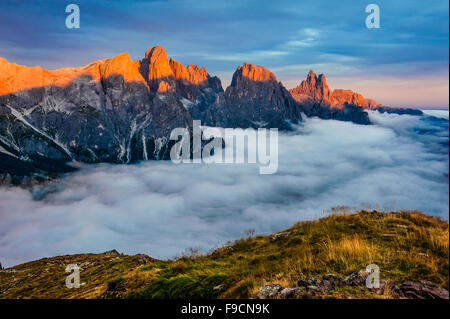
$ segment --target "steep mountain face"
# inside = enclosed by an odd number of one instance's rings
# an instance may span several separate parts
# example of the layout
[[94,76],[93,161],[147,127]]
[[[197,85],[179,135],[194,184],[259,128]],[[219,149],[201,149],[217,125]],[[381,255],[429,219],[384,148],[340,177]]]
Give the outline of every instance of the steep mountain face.
[[169,60],[166,52],[162,46],[156,46],[147,51],[144,59],[140,61],[139,70],[146,80],[151,91],[157,94],[164,94],[167,101],[171,103],[178,103],[184,107],[195,119],[203,119],[205,111],[215,100],[218,94],[224,91],[219,78],[210,76],[204,67],[200,68],[199,66],[191,64],[187,67],[172,58]]
[[245,63],[239,66],[233,76],[231,84],[224,93],[219,95],[215,104],[208,111],[206,122],[210,125],[215,125],[225,127],[238,127],[245,128],[252,127],[256,128],[261,127],[265,127],[285,129],[289,129],[292,123],[298,123],[301,119],[300,108],[290,94],[271,72],[263,67]]
[[299,102],[303,104],[312,104],[316,103],[327,104],[331,104],[332,97],[332,93],[327,85],[325,75],[321,74],[318,77],[311,69],[307,76],[307,79],[301,82],[299,86],[295,88],[290,90],[290,92],[294,98]]
[[173,70],[166,53],[162,47],[156,47],[148,50],[143,61],[132,61],[127,53],[121,54],[111,59],[100,60],[79,68],[71,68],[48,71],[38,67],[27,67],[9,63],[4,59],[0,59],[0,174],[25,175],[72,170],[63,164],[67,161],[128,163],[140,160],[168,158],[171,144],[169,140],[170,132],[177,127],[192,127],[192,117],[187,105],[200,105],[216,99],[216,95],[222,91],[220,80],[210,77],[204,68],[189,65],[187,82]]
[[308,74],[306,80],[303,80],[299,86],[289,91],[296,101],[302,105],[302,108],[307,116],[317,116],[324,119],[333,119],[347,121],[351,121],[360,124],[371,124],[368,115],[360,105],[362,96],[349,90],[336,90],[332,92],[327,85],[325,74],[316,75],[312,70]]
[[373,100],[369,99],[366,100],[361,94],[348,90],[337,89],[333,91],[330,90],[327,84],[325,75],[321,73],[318,77],[311,69],[307,75],[307,79],[302,81],[300,85],[289,91],[296,100],[304,105],[320,104],[326,106],[342,109],[345,104],[349,104],[362,107],[363,108],[367,108],[379,106],[380,104]]
[[205,119],[206,111],[215,101],[218,95],[223,92],[222,84],[219,78],[210,76],[204,67],[200,68],[199,66],[191,64],[187,67],[173,59],[170,59],[170,64],[176,84],[176,91],[184,107],[190,112],[194,119],[203,120]]
[[372,99],[365,98],[360,94],[350,90],[336,89],[332,92],[327,85],[325,75],[321,73],[318,77],[311,69],[307,76],[307,79],[302,81],[300,85],[290,91],[295,100],[300,103],[308,116],[316,116],[326,119],[334,119],[346,121],[350,121],[361,124],[370,124],[369,118],[364,110],[369,109],[384,112],[403,114],[420,115],[424,114],[420,110],[391,108],[383,105]]
[[141,73],[146,80],[152,92],[164,93],[175,89],[175,81],[172,70],[170,66],[168,57],[166,51],[161,46],[157,46],[150,49],[146,51],[145,57],[140,63],[139,69]]

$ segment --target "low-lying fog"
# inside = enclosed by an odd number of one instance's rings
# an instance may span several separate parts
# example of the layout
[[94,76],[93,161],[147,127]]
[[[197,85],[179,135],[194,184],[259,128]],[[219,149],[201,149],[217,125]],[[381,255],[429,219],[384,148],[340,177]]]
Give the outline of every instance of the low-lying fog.
[[376,114],[370,115],[377,125],[365,126],[344,122],[308,119],[293,133],[279,135],[279,169],[275,175],[260,175],[258,165],[196,164],[174,164],[170,162],[145,162],[135,165],[86,165],[78,172],[66,177],[54,185],[37,188],[32,192],[18,188],[0,188],[0,261],[5,266],[11,266],[22,262],[55,255],[105,251],[114,249],[127,254],[144,253],[157,258],[169,258],[180,254],[189,247],[200,248],[206,251],[227,241],[242,237],[246,229],[255,229],[257,234],[282,230],[297,221],[323,216],[331,207],[340,206],[419,210],[448,219],[449,199],[448,112],[432,113],[440,117]]

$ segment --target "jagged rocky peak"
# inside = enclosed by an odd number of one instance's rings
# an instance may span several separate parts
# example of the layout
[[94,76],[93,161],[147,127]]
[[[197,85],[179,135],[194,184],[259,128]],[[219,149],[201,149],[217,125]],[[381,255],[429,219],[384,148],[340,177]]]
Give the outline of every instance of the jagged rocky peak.
[[277,82],[275,75],[270,71],[264,67],[252,64],[244,63],[243,65],[238,67],[234,74],[232,79],[231,86],[235,87],[240,85],[241,82],[247,83],[262,82],[270,81]]
[[315,71],[310,70],[307,76],[307,79],[302,81],[300,85],[290,91],[293,97],[299,102],[308,103],[312,103],[331,104],[332,96],[331,98],[332,93],[327,84],[325,75],[321,73],[318,77],[314,72]]
[[208,72],[206,71],[205,67],[200,67],[196,65],[192,64],[188,64],[188,70],[191,77],[190,78],[190,82],[194,84],[200,84],[206,82],[209,76]]
[[191,83],[190,74],[189,70],[181,63],[177,61],[172,58],[170,58],[169,63],[174,76],[176,80],[188,83]]
[[94,81],[99,81],[112,76],[120,76],[124,81],[131,82],[139,82],[145,84],[145,81],[138,69],[138,64],[131,60],[128,53],[122,53],[112,58],[108,59],[99,60],[78,68],[64,68],[53,70],[47,70],[43,69],[39,66],[30,67],[9,63],[6,59],[0,58],[0,95],[23,91],[36,88],[42,88],[48,86],[52,86],[65,87],[70,85],[80,77],[87,76]]
[[289,129],[292,123],[297,123],[301,118],[300,110],[296,102],[280,82],[278,82],[274,74],[264,67],[245,63],[238,67],[233,76],[231,84],[226,90],[224,94],[219,95],[218,99],[208,112],[208,124],[226,127],[240,127],[244,128],[249,127],[267,127],[285,129]]
[[300,85],[290,91],[293,97],[299,102],[305,105],[319,104],[325,106],[342,109],[347,104],[361,107],[365,109],[368,108],[373,109],[382,105],[372,99],[365,99],[362,95],[351,90],[336,89],[333,91],[330,90],[327,84],[325,75],[321,73],[318,77],[311,69],[307,76],[306,80],[303,80]]
[[172,58],[168,61],[174,77],[176,89],[175,90],[176,95],[185,109],[189,111],[193,118],[200,120],[205,120],[206,111],[215,101],[219,93],[224,92],[219,78],[210,76],[204,67],[200,67],[193,64],[186,66]]
[[[213,92],[218,92],[222,91],[220,80],[216,77],[211,77],[204,67],[200,67],[196,65],[191,64],[187,67],[173,58],[169,58],[164,48],[160,46],[156,46],[147,50],[145,57],[140,63],[139,68],[140,72],[147,82],[151,91],[155,93],[171,93],[190,100],[195,101],[202,93],[199,89],[211,88]],[[185,91],[189,85],[189,92]]]
[[333,93],[327,85],[325,74],[316,75],[314,71],[310,70],[306,79],[301,82],[300,85],[295,88],[290,90],[292,96],[301,106],[306,115],[311,116],[317,116],[324,119],[334,119],[346,121],[350,121],[361,124],[369,124],[370,122],[367,114],[360,105],[354,103],[361,103],[359,96],[349,97],[345,94],[338,93],[336,98]]
[[[172,58],[171,58],[169,62],[173,73],[176,80],[180,85],[189,86],[197,86],[200,88],[205,88],[210,86],[215,92],[222,91],[220,80],[216,77],[211,77],[205,68],[206,67],[200,67],[194,64],[190,64],[186,67],[181,63]],[[216,86],[218,82],[221,86]]]
[[[325,75],[320,73],[319,78],[313,70],[310,70],[307,76],[306,82],[304,81],[301,82],[306,84],[304,85],[308,85],[312,87],[316,87],[316,83],[318,84],[322,83],[322,80],[325,80],[324,84],[326,85]],[[320,81],[319,79],[320,76]]]
[[[274,74],[269,70],[261,66],[245,63],[241,66],[238,66],[237,69],[233,75],[232,81],[225,93],[228,97],[233,97],[233,95],[237,94],[236,98],[247,97],[253,98],[258,97],[260,101],[253,101],[261,104],[279,103],[283,99],[287,92],[287,91],[281,83],[282,82],[278,82]],[[252,101],[244,101],[245,103],[252,102]]]
[[129,163],[139,160],[168,158],[170,150],[169,133],[175,128],[192,126],[192,118],[201,119],[223,89],[218,78],[209,76],[206,69],[193,65],[185,67],[174,60],[170,62],[166,52],[160,45],[148,50],[142,60],[133,61],[126,52],[112,58],[96,61],[79,68],[67,68],[50,71],[37,67],[21,66],[0,58],[0,175],[6,172],[15,176],[31,175],[40,171],[54,172],[58,167],[63,171],[68,170],[64,161]]
[[400,109],[384,106],[372,99],[367,99],[362,95],[351,90],[336,89],[332,92],[329,88],[326,81],[325,75],[321,74],[318,76],[310,69],[306,79],[301,82],[296,88],[289,90],[292,96],[301,106],[306,115],[311,116],[316,116],[326,119],[334,119],[346,121],[351,121],[360,124],[370,124],[366,109],[375,110],[383,112],[402,114],[420,115],[424,114],[420,110],[408,109]]
[[345,103],[359,106],[365,109],[378,110],[384,109],[388,109],[389,107],[384,106],[373,99],[367,98],[360,94],[351,90],[335,89],[332,94],[334,105],[337,106],[341,106],[345,104]]
[[184,84],[206,86],[208,81],[209,75],[205,68],[203,67],[200,68],[199,66],[191,64],[186,67],[181,63],[171,58],[169,62],[173,73],[176,80],[180,81]]
[[141,73],[146,80],[151,90],[155,92],[166,92],[174,89],[175,85],[175,80],[173,72],[169,62],[168,56],[165,50],[162,46],[156,46],[147,50],[145,57],[140,64],[140,69]]
[[384,106],[376,101],[376,100],[368,98],[366,100],[370,109],[374,109],[378,107],[381,107]]
[[126,52],[118,55],[110,59],[103,60],[99,65],[99,70],[101,78],[106,78],[111,76],[120,75],[124,81],[129,82],[136,82],[147,83],[139,71],[139,62],[132,61],[128,53]]
[[[146,57],[141,61],[132,61],[128,53],[120,54],[112,58],[96,61],[79,68],[67,68],[50,71],[37,67],[27,67],[10,63],[4,59],[0,59],[0,149],[3,157],[0,166],[0,175],[5,171],[15,176],[28,175],[40,171],[55,171],[60,166],[62,171],[68,169],[63,165],[65,161],[130,163],[137,160],[168,158],[168,139],[171,129],[178,127],[187,127],[192,121],[190,114],[181,104],[179,95],[174,94],[168,99],[156,97],[153,93],[175,88],[175,81],[165,51],[160,46],[147,51]],[[152,92],[155,83],[158,87]]]

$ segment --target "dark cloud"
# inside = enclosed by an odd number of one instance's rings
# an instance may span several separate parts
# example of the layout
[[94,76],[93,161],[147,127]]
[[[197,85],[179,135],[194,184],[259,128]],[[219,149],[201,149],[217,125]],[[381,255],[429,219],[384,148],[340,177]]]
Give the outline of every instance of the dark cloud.
[[[421,1],[378,1],[382,17],[382,28],[378,30],[368,30],[364,26],[366,1],[293,1],[281,0],[276,2],[255,0],[247,1],[221,1],[213,2],[204,0],[188,1],[93,1],[79,0],[82,17],[82,28],[76,31],[64,29],[65,4],[59,1],[8,1],[0,3],[0,28],[2,32],[3,54],[10,58],[17,58],[19,49],[25,50],[19,59],[28,64],[38,63],[52,67],[58,65],[61,57],[51,56],[47,59],[35,51],[56,51],[60,56],[67,55],[76,63],[88,63],[88,54],[78,58],[78,51],[84,50],[91,53],[91,59],[101,53],[106,56],[130,49],[135,56],[142,56],[145,49],[156,44],[164,44],[172,54],[206,64],[201,54],[224,56],[238,53],[244,55],[256,50],[265,51],[285,50],[287,55],[277,57],[260,55],[254,62],[275,66],[297,63],[317,63],[317,54],[330,53],[362,58],[362,62],[355,66],[390,63],[424,61],[440,61],[439,68],[448,65],[448,2],[425,3]],[[310,47],[285,47],[286,42],[306,40],[300,30],[310,28],[320,31]],[[237,62],[216,60],[207,62],[210,69],[225,68],[232,72]],[[60,52],[71,48],[74,52]]]

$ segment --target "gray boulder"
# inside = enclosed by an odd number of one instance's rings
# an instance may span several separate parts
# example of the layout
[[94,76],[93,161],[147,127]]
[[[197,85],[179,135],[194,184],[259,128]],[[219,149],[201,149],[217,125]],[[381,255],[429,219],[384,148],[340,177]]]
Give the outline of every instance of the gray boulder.
[[346,285],[355,286],[365,286],[366,284],[366,280],[370,273],[365,269],[361,269],[361,270],[354,272],[343,280]]
[[294,298],[296,294],[299,289],[300,288],[297,287],[293,288],[285,288],[279,292],[278,296],[283,299],[287,299]]
[[318,284],[318,280],[310,276],[309,276],[304,280],[299,280],[297,284],[299,286],[297,287],[301,287],[316,286]]
[[282,286],[278,284],[272,284],[268,285],[265,285],[260,287],[258,295],[257,294],[257,299],[268,299],[277,297],[278,293],[282,290]]

